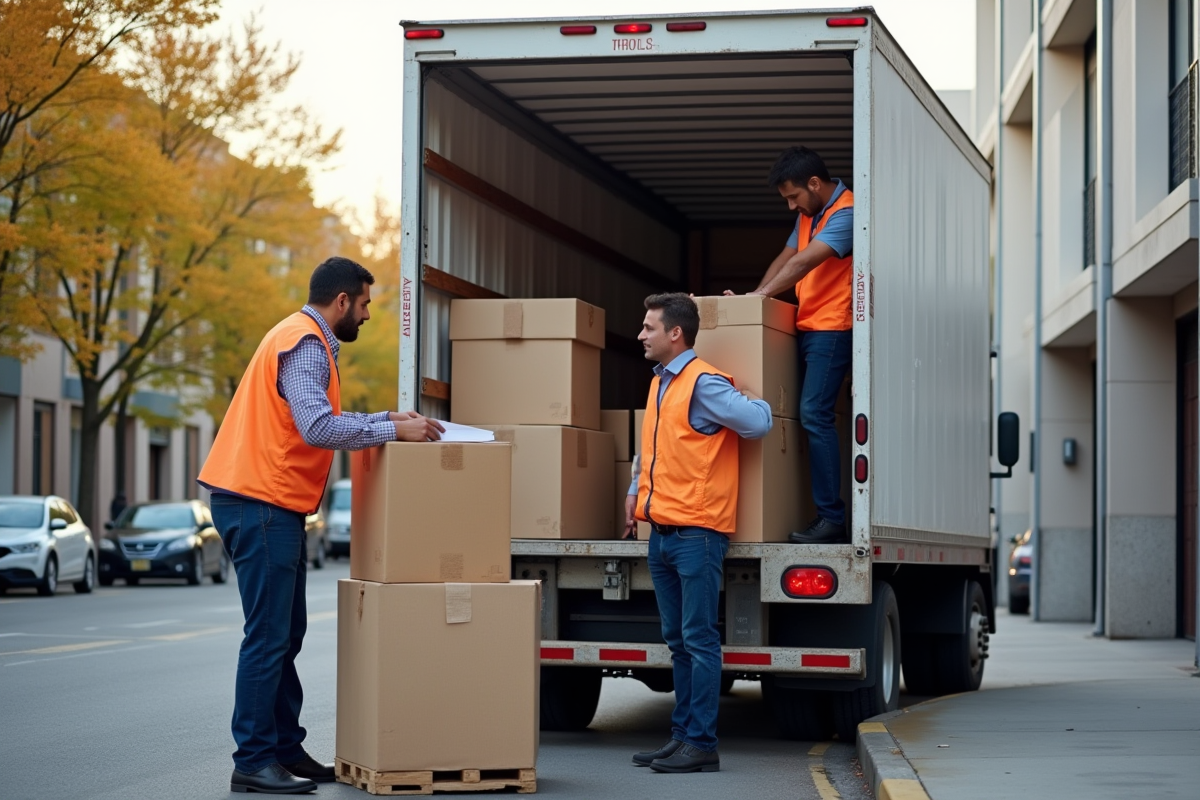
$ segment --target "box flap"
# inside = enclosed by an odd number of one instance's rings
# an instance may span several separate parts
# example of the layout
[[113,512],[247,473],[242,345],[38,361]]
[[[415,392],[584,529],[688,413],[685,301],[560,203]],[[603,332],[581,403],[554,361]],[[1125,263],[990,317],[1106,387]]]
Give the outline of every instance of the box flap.
[[739,295],[696,298],[701,320],[700,330],[704,330],[733,325],[761,325],[794,335],[796,331],[795,322],[797,309],[795,305],[759,295]]
[[575,298],[543,298],[539,299],[455,299],[451,301],[450,340],[495,339],[573,339],[603,349],[605,345],[605,313],[603,309]]

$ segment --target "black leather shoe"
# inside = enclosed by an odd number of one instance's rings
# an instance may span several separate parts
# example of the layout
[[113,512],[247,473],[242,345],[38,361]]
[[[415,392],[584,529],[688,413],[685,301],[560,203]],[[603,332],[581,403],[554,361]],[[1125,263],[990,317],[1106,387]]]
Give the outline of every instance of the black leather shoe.
[[823,518],[819,517],[803,531],[790,533],[788,538],[791,543],[804,544],[827,544],[848,543],[850,539],[846,525],[833,523]]
[[633,763],[637,766],[649,766],[655,760],[669,757],[677,751],[684,743],[676,739],[673,738],[657,750],[640,752],[633,755]]
[[335,781],[335,768],[333,764],[323,764],[318,762],[305,752],[304,758],[300,761],[281,764],[285,769],[296,777],[308,779],[316,783],[326,783]]
[[309,779],[296,777],[277,763],[273,763],[253,773],[243,773],[235,769],[231,777],[230,791],[237,793],[255,792],[269,794],[301,794],[315,791],[317,787],[315,782]]
[[669,757],[653,761],[650,765],[651,769],[657,772],[668,773],[716,772],[720,769],[719,755],[716,750],[709,752],[704,751],[684,743]]

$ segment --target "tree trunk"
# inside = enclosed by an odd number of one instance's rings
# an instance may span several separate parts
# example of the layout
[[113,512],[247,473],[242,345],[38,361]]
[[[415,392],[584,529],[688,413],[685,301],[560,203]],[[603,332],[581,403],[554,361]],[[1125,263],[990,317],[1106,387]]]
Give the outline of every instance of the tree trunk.
[[128,393],[119,401],[115,422],[114,459],[115,472],[114,493],[124,493],[128,502],[129,496],[126,485],[127,467],[126,469],[127,447]]
[[100,386],[94,381],[82,379],[83,400],[80,450],[78,510],[86,523],[95,533],[104,516],[99,507],[97,485],[97,468],[100,431],[104,420],[99,418],[99,404]]

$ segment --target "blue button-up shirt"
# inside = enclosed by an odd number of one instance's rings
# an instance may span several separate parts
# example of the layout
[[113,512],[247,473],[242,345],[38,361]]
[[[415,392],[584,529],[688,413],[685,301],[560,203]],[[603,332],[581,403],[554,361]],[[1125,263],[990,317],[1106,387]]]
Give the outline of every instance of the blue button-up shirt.
[[[812,240],[825,242],[841,259],[851,253],[853,240],[853,207],[842,209],[834,213],[824,227]],[[839,179],[829,201],[820,212],[811,221],[810,235],[830,207],[846,189],[845,183]],[[797,221],[787,242],[787,247],[798,249],[798,227],[804,215],[799,215]]]
[[[688,414],[689,422],[694,429],[701,433],[709,435],[716,433],[722,427],[728,428],[743,438],[756,439],[764,437],[771,429],[773,422],[770,406],[763,400],[751,400],[737,390],[730,381],[719,375],[705,374],[697,379]],[[669,384],[696,356],[694,350],[688,349],[665,366],[659,364],[654,366],[654,372],[660,378],[658,398],[659,404]],[[635,474],[627,494],[636,495],[638,478]]]

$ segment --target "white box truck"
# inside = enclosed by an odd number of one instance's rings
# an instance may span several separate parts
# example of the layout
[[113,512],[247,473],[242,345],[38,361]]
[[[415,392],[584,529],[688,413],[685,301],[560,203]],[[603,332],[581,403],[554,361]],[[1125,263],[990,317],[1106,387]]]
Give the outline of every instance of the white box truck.
[[[721,625],[727,678],[758,679],[785,735],[853,739],[858,721],[897,707],[901,669],[914,694],[940,694],[978,688],[994,620],[990,517],[989,166],[869,7],[846,10],[404,24],[400,405],[447,419],[450,393],[449,305],[454,297],[578,297],[607,309],[608,345],[602,363],[604,408],[644,406],[651,371],[635,341],[646,295],[667,289],[709,294],[752,289],[796,222],[783,200],[765,181],[778,152],[796,143],[814,148],[855,193],[852,393],[848,477],[850,545],[732,544],[726,561]],[[548,729],[582,728],[593,718],[603,675],[630,676],[666,692],[671,689],[670,655],[662,640],[644,540],[558,541],[513,538],[513,576],[544,581],[542,723]],[[1015,462],[1015,427],[1010,416],[1001,424],[1000,462]]]

